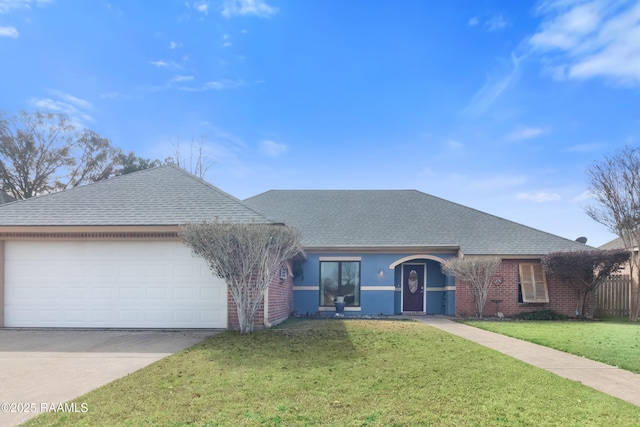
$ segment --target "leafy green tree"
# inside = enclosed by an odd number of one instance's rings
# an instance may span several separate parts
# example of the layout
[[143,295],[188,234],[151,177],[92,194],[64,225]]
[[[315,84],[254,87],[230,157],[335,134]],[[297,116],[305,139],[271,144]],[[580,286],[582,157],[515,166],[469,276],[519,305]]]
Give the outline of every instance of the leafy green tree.
[[127,155],[120,153],[117,158],[117,162],[119,166],[116,170],[115,175],[118,176],[143,170],[157,167],[163,165],[163,162],[157,159],[154,160],[136,156],[134,152],[129,152]]

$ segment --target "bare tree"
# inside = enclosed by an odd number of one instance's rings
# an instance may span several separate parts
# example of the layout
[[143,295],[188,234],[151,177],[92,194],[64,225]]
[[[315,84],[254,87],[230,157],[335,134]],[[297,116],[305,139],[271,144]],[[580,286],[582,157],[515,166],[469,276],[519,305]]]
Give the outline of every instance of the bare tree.
[[214,162],[210,157],[210,153],[206,148],[206,139],[202,136],[197,141],[192,137],[189,147],[188,157],[183,153],[179,136],[173,141],[171,143],[174,153],[174,155],[166,159],[166,163],[173,164],[203,179]]
[[613,249],[611,250],[586,250],[550,253],[543,257],[542,263],[547,273],[561,279],[565,284],[576,291],[577,296],[576,315],[586,317],[586,302],[589,295],[596,291],[605,280],[620,269],[629,259],[631,253],[625,249]]
[[296,230],[284,225],[276,224],[245,224],[225,222],[187,224],[181,227],[181,235],[186,245],[190,247],[195,255],[204,258],[215,275],[225,280],[237,307],[241,333],[252,333],[254,328],[254,316],[264,297],[265,292],[283,264],[301,251]]
[[496,258],[455,258],[448,260],[442,264],[442,270],[444,274],[455,276],[457,284],[460,281],[468,286],[472,295],[476,308],[477,315],[481,320],[483,316],[483,309],[486,302],[489,287],[500,265],[500,259]]
[[111,146],[110,141],[87,129],[78,129],[65,115],[37,112],[30,114],[21,110],[17,115],[10,116],[0,113],[0,178],[2,182],[2,189],[18,199],[23,199],[107,178],[113,175],[119,150]]
[[586,171],[591,180],[589,189],[598,204],[586,207],[586,213],[594,220],[604,225],[612,232],[619,236],[624,244],[625,248],[632,253],[629,261],[630,271],[630,321],[637,321],[640,314],[640,297],[638,277],[640,264],[640,148],[628,146],[594,164]]

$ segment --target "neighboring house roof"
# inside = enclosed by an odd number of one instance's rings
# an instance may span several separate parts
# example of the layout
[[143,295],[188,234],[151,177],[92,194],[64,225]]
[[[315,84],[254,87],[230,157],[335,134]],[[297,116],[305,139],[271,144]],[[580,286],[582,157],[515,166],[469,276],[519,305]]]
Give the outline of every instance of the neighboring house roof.
[[12,202],[18,200],[15,198],[3,191],[0,191],[0,204],[3,204]]
[[[622,239],[623,238],[617,238],[599,247],[598,249],[606,250],[611,249],[624,249],[625,245]],[[637,247],[634,252],[637,252]]]
[[414,190],[271,190],[245,200],[246,204],[266,215],[280,219],[301,231],[303,247],[307,248],[411,246],[458,247],[466,254],[519,255],[540,255],[555,251],[582,250],[592,247],[504,219],[458,204]]
[[623,242],[621,238],[618,237],[618,238],[606,243],[603,245],[599,246],[599,249],[606,249],[604,250],[613,249],[618,249],[625,248],[624,242]]
[[0,210],[0,226],[104,226],[127,225],[179,225],[189,222],[210,221],[215,220],[239,222],[271,223],[275,221],[246,206],[243,202],[174,165],[167,165],[121,176],[50,194],[35,197],[5,205]]

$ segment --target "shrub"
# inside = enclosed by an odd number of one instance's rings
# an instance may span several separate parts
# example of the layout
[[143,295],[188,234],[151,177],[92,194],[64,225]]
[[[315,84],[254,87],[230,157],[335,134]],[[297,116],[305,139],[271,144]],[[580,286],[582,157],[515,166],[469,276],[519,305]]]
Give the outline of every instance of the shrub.
[[517,315],[517,319],[522,320],[565,320],[566,316],[562,315],[551,310],[544,310],[542,311],[525,312]]

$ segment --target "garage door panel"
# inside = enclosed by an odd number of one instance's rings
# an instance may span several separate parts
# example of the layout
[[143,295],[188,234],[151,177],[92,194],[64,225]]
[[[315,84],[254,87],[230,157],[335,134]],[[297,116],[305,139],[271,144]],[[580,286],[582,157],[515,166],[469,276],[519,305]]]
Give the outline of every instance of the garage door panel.
[[130,242],[5,242],[5,325],[9,327],[101,327],[224,328],[227,324],[227,287],[222,280],[213,276],[204,261],[191,255],[191,251],[179,242]]

